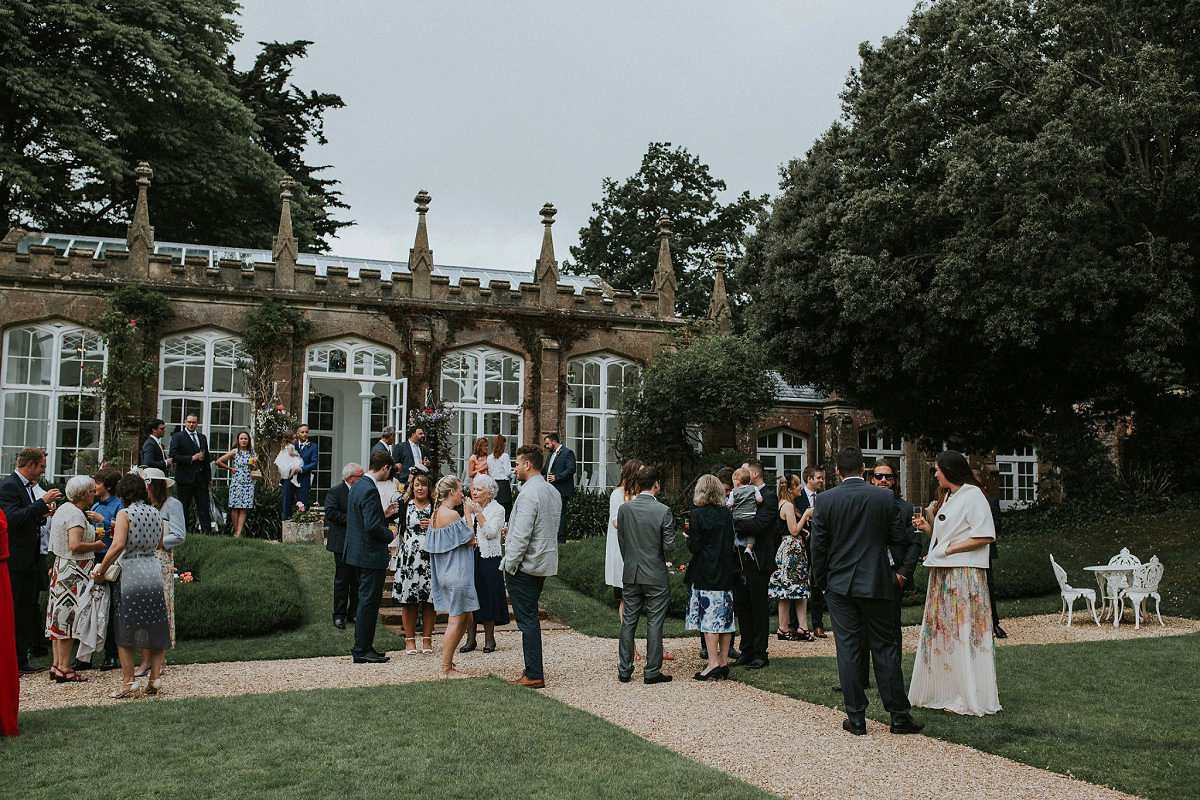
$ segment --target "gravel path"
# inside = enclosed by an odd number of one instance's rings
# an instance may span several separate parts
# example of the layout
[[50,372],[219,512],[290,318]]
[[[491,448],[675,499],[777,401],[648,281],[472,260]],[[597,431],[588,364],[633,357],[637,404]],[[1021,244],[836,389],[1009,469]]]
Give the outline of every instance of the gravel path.
[[[1006,798],[1121,798],[1127,795],[954,744],[923,736],[892,737],[883,725],[868,720],[869,736],[853,737],[840,731],[842,712],[728,681],[705,685],[688,679],[700,666],[694,638],[671,640],[667,646],[678,658],[667,670],[678,677],[670,685],[646,686],[637,680],[623,686],[615,680],[616,641],[583,636],[568,629],[545,633],[548,693],[565,703],[611,721],[661,745],[785,797],[876,798],[884,795],[927,798],[993,796],[1000,786]],[[85,705],[165,701],[186,697],[210,697],[306,689],[392,685],[437,678],[438,656],[408,656],[395,652],[391,662],[381,665],[352,665],[347,656],[319,658],[170,666],[160,697],[115,702],[107,697],[119,682],[119,672],[91,672],[88,683],[54,685],[42,674],[21,680],[21,710],[27,711]],[[1170,617],[1166,629],[1154,624],[1141,629],[1077,624],[1068,631],[1051,615],[1005,620],[1009,644],[1040,644],[1185,634],[1200,631],[1200,621]],[[490,674],[513,678],[521,669],[519,632],[498,631],[499,650],[487,655],[479,651],[457,657],[459,667],[474,676]],[[814,643],[771,642],[773,657],[834,655],[832,638]],[[771,731],[764,740],[771,749],[750,764],[744,757],[738,731],[751,736],[753,731]],[[917,628],[905,630],[906,649],[913,649]],[[811,765],[797,782],[797,764]],[[722,720],[740,720],[733,732]]]

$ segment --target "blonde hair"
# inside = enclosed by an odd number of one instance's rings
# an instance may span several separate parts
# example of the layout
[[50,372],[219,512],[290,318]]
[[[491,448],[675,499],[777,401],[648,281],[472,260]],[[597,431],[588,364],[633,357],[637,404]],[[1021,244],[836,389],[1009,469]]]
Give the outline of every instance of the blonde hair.
[[692,502],[695,506],[710,505],[723,506],[725,498],[724,487],[714,475],[704,474],[697,481]]
[[434,489],[433,506],[435,510],[440,507],[451,492],[461,488],[462,484],[458,478],[452,475],[448,475],[441,478],[437,483]]
[[732,478],[734,485],[748,485],[751,480],[751,474],[749,470],[743,467],[741,467],[733,471]]
[[794,475],[784,475],[777,479],[777,500],[780,505],[785,502],[792,502],[792,491],[801,484],[798,477]]

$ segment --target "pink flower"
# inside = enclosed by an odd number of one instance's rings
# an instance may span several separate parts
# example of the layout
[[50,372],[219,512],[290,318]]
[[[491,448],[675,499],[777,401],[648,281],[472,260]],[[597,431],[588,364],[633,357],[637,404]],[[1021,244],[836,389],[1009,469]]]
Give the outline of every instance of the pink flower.
[[298,508],[300,512],[304,512],[306,510],[302,502],[298,501],[296,503],[296,507]]

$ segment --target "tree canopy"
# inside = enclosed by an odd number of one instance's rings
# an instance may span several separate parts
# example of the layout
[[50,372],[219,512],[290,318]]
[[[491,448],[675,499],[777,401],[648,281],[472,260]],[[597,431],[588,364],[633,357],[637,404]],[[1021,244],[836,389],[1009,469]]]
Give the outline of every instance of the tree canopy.
[[1125,413],[1177,386],[1195,387],[1197,362],[1195,258],[1200,164],[1200,2],[1101,3],[1072,0],[945,0],[917,9],[906,27],[877,46],[861,45],[861,63],[844,88],[844,116],[783,173],[781,196],[750,244],[742,279],[754,299],[751,318],[786,377],[817,384],[875,412],[893,432],[983,448],[1007,445],[1018,434],[1078,433],[1079,411]]
[[[677,282],[676,311],[682,316],[703,317],[707,310],[715,276],[710,256],[721,248],[733,259],[741,256],[746,231],[757,219],[766,202],[766,196],[753,197],[746,191],[724,205],[717,197],[728,189],[725,182],[712,176],[709,167],[685,149],[665,142],[651,143],[637,173],[620,184],[610,177],[603,180],[603,198],[592,206],[594,214],[580,233],[580,244],[571,248],[572,261],[562,263],[565,273],[596,274],[618,289],[643,289],[651,287],[659,249],[658,220],[665,214],[673,220],[672,253]],[[726,275],[726,285],[735,313],[743,295],[735,275]]]
[[67,0],[52,3],[9,0],[0,11],[0,208],[6,224],[92,235],[123,235],[136,196],[133,167],[145,159],[156,171],[151,218],[159,239],[214,244],[269,247],[278,220],[279,180],[287,171],[299,182],[293,227],[302,249],[328,249],[327,237],[346,224],[330,216],[341,204],[334,182],[315,176],[321,168],[306,164],[301,151],[310,140],[323,143],[322,114],[342,104],[336,95],[302,91],[289,83],[291,60],[303,56],[308,42],[266,44],[251,70],[238,72],[229,53],[240,32],[231,17],[239,8],[233,0],[195,0],[185,3],[151,0],[117,4]]
[[642,371],[639,381],[625,393],[617,421],[616,448],[623,458],[634,458],[656,465],[680,463],[686,476],[693,472],[697,456],[693,444],[695,426],[741,424],[750,425],[773,405],[777,386],[770,373],[762,349],[747,338],[726,333],[708,333],[683,339],[675,350],[664,350]]

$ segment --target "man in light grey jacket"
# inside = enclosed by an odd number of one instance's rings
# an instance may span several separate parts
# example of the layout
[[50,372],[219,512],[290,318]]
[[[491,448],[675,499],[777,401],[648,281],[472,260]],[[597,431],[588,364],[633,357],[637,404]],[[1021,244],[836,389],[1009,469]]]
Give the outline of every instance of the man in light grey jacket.
[[541,628],[538,613],[538,604],[546,577],[556,575],[558,564],[558,533],[562,504],[561,495],[540,474],[543,462],[542,451],[536,445],[526,445],[518,449],[513,472],[523,483],[510,515],[504,555],[500,566],[506,577],[506,586],[518,627],[521,631],[525,669],[513,683],[531,688],[544,688]]
[[659,473],[654,467],[643,467],[636,473],[641,494],[619,508],[617,519],[617,538],[623,561],[623,621],[620,635],[618,677],[621,682],[628,682],[632,677],[635,633],[642,609],[646,611],[648,622],[647,645],[644,684],[666,683],[673,678],[661,672],[663,657],[662,630],[669,603],[670,590],[666,556],[674,546],[673,517],[669,508],[656,498],[661,489]]

